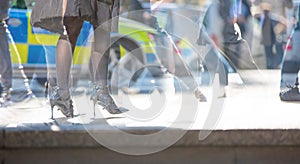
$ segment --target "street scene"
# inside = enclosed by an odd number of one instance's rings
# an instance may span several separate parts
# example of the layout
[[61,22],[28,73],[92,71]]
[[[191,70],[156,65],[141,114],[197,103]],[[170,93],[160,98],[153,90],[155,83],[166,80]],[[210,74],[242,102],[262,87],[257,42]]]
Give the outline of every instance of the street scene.
[[300,112],[299,107],[300,98],[298,77],[300,64],[299,37],[300,1],[296,0],[116,0],[59,0],[55,1],[39,0],[1,0],[0,5],[0,94],[0,163],[7,163],[93,163],[153,163],[158,161],[164,163],[299,163]]

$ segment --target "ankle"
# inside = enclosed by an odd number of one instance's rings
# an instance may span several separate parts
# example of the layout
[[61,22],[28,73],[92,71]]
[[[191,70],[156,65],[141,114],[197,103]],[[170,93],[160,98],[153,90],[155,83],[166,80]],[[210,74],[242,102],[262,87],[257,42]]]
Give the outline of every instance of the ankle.
[[109,89],[107,85],[98,84],[94,84],[94,88],[97,93],[100,94],[109,94]]
[[61,88],[60,88],[57,86],[51,88],[52,91],[50,93],[52,94],[49,96],[54,97],[52,96],[57,96],[61,98],[62,99],[66,100],[70,99],[71,95],[70,97],[70,91],[69,89]]

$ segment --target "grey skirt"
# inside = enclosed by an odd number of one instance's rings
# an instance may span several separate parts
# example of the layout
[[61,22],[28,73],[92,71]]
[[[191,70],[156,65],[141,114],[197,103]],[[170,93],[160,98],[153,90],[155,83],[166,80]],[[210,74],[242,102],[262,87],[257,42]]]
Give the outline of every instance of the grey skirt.
[[[63,34],[63,17],[78,17],[84,20],[88,21],[95,27],[96,27],[105,21],[107,21],[113,17],[111,16],[115,16],[119,9],[119,0],[99,0],[101,1],[95,0],[67,0],[67,5],[65,13],[63,14],[62,4],[64,0],[37,0],[31,14],[31,22],[32,26],[42,28],[55,33]],[[113,24],[117,23],[117,21],[113,21]],[[118,25],[113,25],[114,29]],[[106,30],[111,30],[110,28]]]

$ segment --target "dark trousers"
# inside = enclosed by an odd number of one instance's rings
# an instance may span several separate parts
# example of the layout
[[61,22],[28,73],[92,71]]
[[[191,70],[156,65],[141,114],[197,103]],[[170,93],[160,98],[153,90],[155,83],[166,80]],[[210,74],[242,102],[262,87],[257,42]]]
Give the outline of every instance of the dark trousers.
[[273,45],[267,46],[266,44],[264,47],[266,58],[266,63],[267,69],[274,69],[278,67],[282,60],[283,56],[283,45],[280,43],[276,43],[275,46],[276,52],[274,55],[273,49]]
[[0,79],[3,86],[3,89],[6,90],[10,89],[12,86],[12,67],[11,58],[10,54],[8,41],[7,34],[6,29],[7,31],[7,26],[5,22],[3,21],[4,22],[0,22],[0,73],[1,77]]

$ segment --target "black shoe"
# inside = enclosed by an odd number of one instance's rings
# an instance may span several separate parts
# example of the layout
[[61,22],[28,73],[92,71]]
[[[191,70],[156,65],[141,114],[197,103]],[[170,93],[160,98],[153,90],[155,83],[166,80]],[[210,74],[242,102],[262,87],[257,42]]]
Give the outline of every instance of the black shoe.
[[288,85],[287,84],[287,89],[281,91],[279,95],[280,99],[283,101],[300,101],[300,95],[298,85],[299,85],[298,80],[298,78],[296,78],[296,81],[294,86]]

